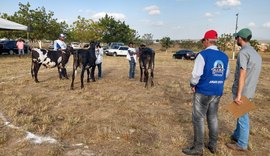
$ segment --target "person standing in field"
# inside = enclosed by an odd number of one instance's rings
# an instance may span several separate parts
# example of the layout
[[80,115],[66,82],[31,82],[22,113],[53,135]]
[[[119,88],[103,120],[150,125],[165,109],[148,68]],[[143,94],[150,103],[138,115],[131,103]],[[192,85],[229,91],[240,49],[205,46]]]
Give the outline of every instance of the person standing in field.
[[208,30],[205,34],[202,40],[203,45],[206,49],[202,51],[197,55],[192,73],[192,76],[190,82],[191,89],[194,94],[193,98],[192,119],[194,131],[194,138],[193,145],[190,147],[182,149],[182,152],[187,155],[202,155],[204,147],[204,118],[206,117],[208,125],[209,133],[209,141],[206,146],[210,151],[212,153],[216,153],[217,142],[218,138],[218,107],[223,91],[224,87],[224,83],[229,74],[229,63],[228,56],[217,48],[216,44],[218,37],[218,33],[214,30]]
[[67,47],[66,43],[64,41],[66,37],[64,34],[60,34],[59,37],[59,39],[54,41],[54,51],[62,50],[60,51],[62,51],[66,49]]
[[[235,38],[238,46],[242,46],[238,54],[237,59],[235,72],[235,76],[232,88],[233,100],[239,105],[243,104],[241,97],[244,96],[251,100],[254,96],[259,77],[261,69],[262,59],[256,50],[251,46],[249,42],[252,37],[252,33],[250,29],[245,28],[236,33],[232,34]],[[249,137],[249,117],[247,113],[237,119],[236,128],[231,136],[231,143],[226,144],[229,149],[238,150],[242,151],[247,150]]]
[[18,49],[18,54],[19,56],[24,55],[24,42],[21,38],[17,41],[16,45]]
[[99,42],[96,46],[96,59],[97,57],[95,64],[96,62],[96,64],[98,68],[98,79],[101,79],[102,77],[102,68],[103,54],[103,50],[100,45]]
[[136,49],[134,47],[133,42],[130,42],[129,45],[128,53],[127,54],[127,58],[129,61],[129,67],[130,65],[129,74],[129,79],[132,80],[135,78],[135,74],[136,62]]

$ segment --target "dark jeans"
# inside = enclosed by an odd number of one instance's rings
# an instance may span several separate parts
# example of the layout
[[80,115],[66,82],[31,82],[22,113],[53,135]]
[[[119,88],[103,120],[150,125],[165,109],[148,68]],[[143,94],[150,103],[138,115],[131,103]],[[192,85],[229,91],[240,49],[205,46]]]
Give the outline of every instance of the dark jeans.
[[129,77],[130,79],[135,77],[135,71],[136,63],[133,57],[131,57],[131,60],[129,62],[130,68],[129,73]]
[[204,145],[204,118],[206,115],[208,125],[209,133],[209,142],[208,146],[213,148],[217,148],[216,147],[218,136],[218,106],[220,99],[221,96],[207,96],[199,93],[195,93],[193,99],[193,105],[192,118],[194,130],[194,147],[198,149],[203,149]]
[[102,75],[102,63],[98,64],[97,63],[98,71],[98,79],[100,79]]

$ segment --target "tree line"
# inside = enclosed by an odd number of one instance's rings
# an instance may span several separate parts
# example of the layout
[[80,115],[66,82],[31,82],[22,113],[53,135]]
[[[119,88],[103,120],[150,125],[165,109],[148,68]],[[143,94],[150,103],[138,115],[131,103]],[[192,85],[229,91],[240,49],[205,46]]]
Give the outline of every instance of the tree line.
[[[35,9],[31,9],[29,1],[27,4],[19,3],[19,10],[12,15],[8,15],[7,13],[0,13],[0,17],[28,26],[30,30],[29,40],[33,41],[38,40],[55,40],[61,32],[67,35],[67,42],[73,41],[84,42],[88,42],[92,40],[101,42],[105,43],[116,42],[118,41],[127,44],[132,41],[136,44],[143,42],[148,45],[153,44],[153,35],[150,33],[144,34],[141,38],[138,34],[136,30],[131,28],[123,21],[117,20],[110,16],[106,15],[102,18],[97,21],[78,16],[76,21],[69,25],[64,21],[59,22],[57,18],[54,18],[54,12],[50,11],[46,11],[45,7],[39,7]],[[178,44],[180,48],[191,49],[197,51],[204,49],[200,41],[187,40],[173,41],[168,37],[163,37],[162,39],[158,40],[162,46],[166,50],[173,45]],[[234,37],[230,34],[222,34],[219,38],[218,43],[218,47],[223,51],[231,50],[232,46],[234,43]],[[0,31],[0,38],[5,37],[12,39],[20,38],[28,38],[27,33],[20,31]],[[256,40],[252,40],[251,45],[255,47],[256,50],[258,50],[259,42]]]
[[[39,7],[35,9],[30,9],[31,6],[29,2],[27,4],[19,3],[19,10],[12,15],[8,15],[7,13],[0,13],[0,17],[6,19],[28,26],[30,30],[29,40],[55,40],[61,32],[67,35],[67,41],[88,42],[92,40],[108,43],[114,41],[120,41],[126,43],[130,41],[135,41],[139,39],[138,33],[123,21],[117,20],[112,17],[107,15],[97,21],[93,21],[92,19],[87,19],[83,17],[78,16],[76,21],[69,25],[64,21],[59,22],[57,18],[54,18],[54,12],[50,11],[46,11],[45,7]],[[0,37],[6,37],[12,39],[20,37],[27,38],[27,33],[20,31],[0,31]]]

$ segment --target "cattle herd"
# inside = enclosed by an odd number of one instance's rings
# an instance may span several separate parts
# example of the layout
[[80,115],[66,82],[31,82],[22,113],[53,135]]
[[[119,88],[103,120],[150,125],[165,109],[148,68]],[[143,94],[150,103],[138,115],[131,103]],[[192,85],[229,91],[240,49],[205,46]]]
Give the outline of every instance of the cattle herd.
[[[39,82],[38,77],[38,72],[42,64],[47,68],[51,68],[58,67],[59,79],[68,79],[66,67],[70,56],[73,55],[73,63],[72,80],[70,88],[74,90],[74,80],[77,72],[77,68],[81,66],[81,78],[80,76],[81,84],[81,88],[84,88],[84,75],[85,69],[87,72],[87,82],[90,82],[90,76],[95,82],[94,74],[96,57],[95,52],[95,42],[91,42],[88,49],[81,49],[75,50],[71,47],[68,46],[64,51],[58,50],[60,51],[55,51],[43,49],[33,48],[32,51],[32,56],[31,73],[32,77],[37,84]],[[145,83],[145,87],[148,88],[148,81],[150,81],[152,87],[154,84],[153,80],[154,76],[154,69],[155,51],[150,48],[143,46],[139,48],[138,57],[139,55],[140,77],[140,81]],[[151,78],[149,80],[149,73]],[[91,73],[90,71],[91,68]],[[149,72],[150,69],[150,73]]]

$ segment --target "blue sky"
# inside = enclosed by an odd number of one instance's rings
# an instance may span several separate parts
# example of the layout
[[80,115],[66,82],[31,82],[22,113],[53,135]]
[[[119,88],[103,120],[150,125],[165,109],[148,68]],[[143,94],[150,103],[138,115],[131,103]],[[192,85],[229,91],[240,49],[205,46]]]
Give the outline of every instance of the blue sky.
[[235,33],[236,13],[239,13],[238,30],[242,28],[247,27],[252,30],[254,39],[263,40],[270,40],[270,0],[76,0],[78,1],[70,0],[0,0],[0,13],[7,13],[12,16],[15,11],[18,11],[18,5],[20,1],[25,5],[28,1],[31,5],[31,9],[44,6],[47,12],[50,11],[54,12],[54,18],[56,18],[60,21],[64,20],[70,24],[77,19],[78,16],[84,17],[88,19],[98,20],[100,18],[106,13],[118,20],[124,21],[133,29],[137,30],[140,35],[151,33],[154,39],[159,39],[163,37],[169,37],[172,39],[201,39],[206,30],[215,29],[219,34],[228,33]]

